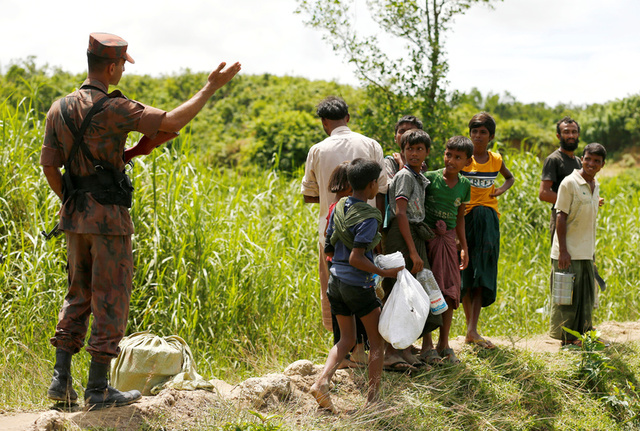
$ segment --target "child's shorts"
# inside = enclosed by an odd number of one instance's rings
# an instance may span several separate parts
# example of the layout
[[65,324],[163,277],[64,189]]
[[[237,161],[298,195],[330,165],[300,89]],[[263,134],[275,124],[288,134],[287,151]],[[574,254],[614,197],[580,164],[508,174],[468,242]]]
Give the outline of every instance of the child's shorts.
[[336,315],[341,315],[348,316],[355,315],[360,318],[367,315],[382,305],[376,294],[374,287],[365,288],[361,286],[354,286],[344,283],[336,277],[331,274],[328,285],[327,295],[329,299],[331,307],[331,312]]

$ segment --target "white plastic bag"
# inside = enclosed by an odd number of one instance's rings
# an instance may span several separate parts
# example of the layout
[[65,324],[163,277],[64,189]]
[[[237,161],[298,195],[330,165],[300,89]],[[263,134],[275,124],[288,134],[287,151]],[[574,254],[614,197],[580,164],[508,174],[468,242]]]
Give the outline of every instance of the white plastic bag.
[[394,268],[401,267],[405,266],[405,261],[403,256],[401,252],[397,251],[397,252],[385,255],[376,255],[374,259],[374,264],[378,267],[384,269],[389,269]]
[[430,308],[430,300],[420,283],[414,278],[408,270],[404,269],[397,273],[397,280],[381,312],[378,329],[382,337],[396,349],[403,349],[409,346],[419,338],[423,330]]

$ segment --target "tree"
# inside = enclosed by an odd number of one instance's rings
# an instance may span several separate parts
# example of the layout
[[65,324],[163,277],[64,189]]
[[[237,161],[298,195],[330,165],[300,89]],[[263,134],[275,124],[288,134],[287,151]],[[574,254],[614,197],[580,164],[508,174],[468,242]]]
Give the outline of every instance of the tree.
[[386,125],[383,131],[380,126],[392,123],[401,115],[413,113],[421,117],[431,132],[445,137],[450,127],[447,120],[449,109],[446,102],[445,79],[448,67],[444,54],[444,33],[448,31],[455,17],[463,13],[476,3],[482,3],[492,7],[490,0],[365,0],[370,16],[380,30],[405,44],[400,55],[388,55],[382,49],[377,35],[362,35],[356,24],[356,17],[353,11],[362,0],[298,0],[297,13],[306,15],[305,24],[324,32],[323,38],[331,45],[334,51],[342,53],[347,61],[355,66],[357,76],[366,88],[371,101],[366,117],[370,118],[371,123],[362,125],[370,135],[384,142],[391,141],[392,129]]
[[620,100],[620,99],[601,104],[590,105],[578,119],[581,125],[581,140],[585,142],[598,142],[605,146],[608,152],[613,153],[622,152],[630,147],[640,144],[640,95],[635,94]]

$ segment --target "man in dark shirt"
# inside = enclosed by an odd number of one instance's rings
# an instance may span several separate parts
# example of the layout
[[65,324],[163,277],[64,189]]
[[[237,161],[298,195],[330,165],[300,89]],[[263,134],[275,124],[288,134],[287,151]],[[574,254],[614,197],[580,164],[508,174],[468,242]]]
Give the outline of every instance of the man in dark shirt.
[[[558,189],[562,180],[576,169],[580,169],[582,165],[581,159],[574,154],[578,146],[580,133],[580,126],[577,121],[568,116],[564,116],[556,125],[557,136],[561,147],[549,155],[545,160],[543,166],[539,195],[539,200],[552,203],[550,222],[550,235],[552,246],[556,227],[557,213],[555,207]],[[594,271],[597,282],[603,291],[606,287],[606,283],[598,273],[597,268],[594,264]],[[599,199],[599,205],[603,206],[604,200],[601,196]],[[553,277],[550,284],[553,285]]]
[[574,155],[579,143],[580,127],[578,123],[567,115],[556,124],[557,136],[560,143],[560,148],[555,151],[546,158],[544,162],[539,193],[539,200],[552,203],[550,223],[550,233],[552,241],[554,235],[556,223],[556,213],[555,206],[558,188],[563,179],[570,174],[576,169],[580,169],[582,165],[580,158]]

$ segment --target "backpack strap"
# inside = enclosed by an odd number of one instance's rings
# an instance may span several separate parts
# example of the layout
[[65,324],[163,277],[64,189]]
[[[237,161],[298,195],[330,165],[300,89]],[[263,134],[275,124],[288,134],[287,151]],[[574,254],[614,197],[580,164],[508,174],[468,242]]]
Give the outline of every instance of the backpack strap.
[[102,107],[108,98],[109,97],[104,97],[97,101],[92,107],[83,121],[79,130],[76,127],[69,115],[67,107],[66,97],[60,100],[60,106],[62,115],[65,123],[74,136],[74,143],[66,163],[66,167],[70,168],[72,162],[75,158],[79,149],[81,149],[86,157],[95,165],[96,160],[91,153],[89,149],[84,142],[84,135],[93,117]]

